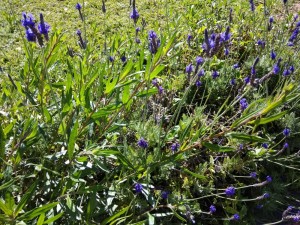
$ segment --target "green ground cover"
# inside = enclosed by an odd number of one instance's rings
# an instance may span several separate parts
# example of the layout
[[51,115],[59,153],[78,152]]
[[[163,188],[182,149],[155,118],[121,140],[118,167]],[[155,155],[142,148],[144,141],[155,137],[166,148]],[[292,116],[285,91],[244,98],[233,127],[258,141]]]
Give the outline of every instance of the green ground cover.
[[277,0],[251,1],[195,1],[156,0],[146,1],[28,1],[4,0],[0,6],[0,39],[2,44],[0,55],[0,224],[290,224],[296,224],[300,222],[299,206],[299,132],[300,128],[299,111],[299,38],[300,24],[297,1]]

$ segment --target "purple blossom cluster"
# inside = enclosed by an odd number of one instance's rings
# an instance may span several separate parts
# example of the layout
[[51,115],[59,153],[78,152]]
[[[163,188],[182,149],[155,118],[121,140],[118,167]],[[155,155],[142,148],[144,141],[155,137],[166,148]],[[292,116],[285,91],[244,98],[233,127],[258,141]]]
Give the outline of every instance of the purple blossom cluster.
[[202,44],[202,48],[204,52],[205,52],[207,56],[211,56],[218,52],[220,48],[224,45],[225,45],[225,49],[224,54],[228,56],[229,52],[228,46],[232,35],[230,32],[230,27],[228,26],[225,31],[226,32],[218,33],[220,34],[213,33],[210,35],[209,36],[208,31],[209,30],[205,29],[204,36],[204,43]]
[[234,187],[231,186],[229,187],[225,190],[225,194],[229,197],[231,197],[235,195],[235,191],[236,191]]
[[164,88],[160,85],[159,84],[157,77],[156,79],[155,77],[152,81],[153,86],[155,86],[158,90],[159,94],[162,94],[164,90]]
[[152,30],[150,30],[148,34],[149,46],[149,51],[153,54],[155,54],[160,46],[161,42],[160,44],[160,39],[158,38],[156,33]]
[[144,148],[144,149],[148,148],[148,143],[144,138],[140,138],[137,143],[140,148]]
[[43,46],[43,36],[46,41],[49,41],[49,37],[48,34],[50,30],[50,25],[44,21],[44,18],[42,13],[40,13],[40,24],[39,22],[36,28],[36,23],[34,18],[32,14],[30,13],[26,14],[24,11],[22,14],[23,19],[21,21],[22,26],[25,27],[26,30],[25,35],[26,39],[30,42],[34,42],[38,41],[39,45],[42,46]]

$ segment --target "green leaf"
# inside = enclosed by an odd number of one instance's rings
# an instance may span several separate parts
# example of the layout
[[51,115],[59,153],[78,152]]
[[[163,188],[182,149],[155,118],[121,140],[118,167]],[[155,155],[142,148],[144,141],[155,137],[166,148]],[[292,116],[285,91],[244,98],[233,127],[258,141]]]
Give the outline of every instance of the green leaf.
[[55,221],[59,219],[64,213],[65,212],[62,212],[58,214],[53,217],[50,218],[43,223],[44,224],[50,224],[51,222],[51,224]]
[[265,114],[282,105],[285,104],[293,98],[287,98],[287,97],[291,92],[294,88],[295,86],[294,84],[290,84],[286,86],[285,86],[281,94],[275,97],[273,98],[275,99],[270,99],[267,106],[263,109],[262,114]]
[[122,215],[128,211],[129,207],[130,206],[128,206],[124,208],[117,213],[107,218],[102,222],[100,223],[103,224],[107,224],[111,222],[112,222],[117,219]]
[[126,167],[132,169],[134,169],[134,167],[127,158],[118,151],[114,150],[107,150],[97,149],[92,151],[92,154],[99,156],[100,155],[104,155],[108,157],[108,156],[112,155],[116,158]]
[[179,140],[180,138],[180,142],[183,142],[184,138],[188,135],[192,127],[193,123],[193,121],[189,121],[187,125],[185,125],[185,127],[182,133],[182,135],[181,133]]
[[88,220],[90,220],[97,205],[96,194],[96,192],[94,192],[90,194],[90,201],[88,202],[87,211],[87,216]]
[[44,117],[46,118],[46,122],[51,122],[52,120],[52,118],[47,108],[43,107],[42,109]]
[[120,77],[120,81],[127,76],[132,69],[133,65],[134,65],[132,61],[133,60],[129,60],[129,62],[128,60],[124,69],[121,73]]
[[171,209],[176,217],[180,220],[184,222],[185,224],[187,222],[184,218],[179,215],[176,211],[171,208]]
[[112,82],[108,81],[107,80],[106,85],[105,94],[109,94],[115,87],[117,83],[118,79],[118,77],[116,77],[116,78],[111,81]]
[[25,213],[19,217],[18,218],[19,220],[23,220],[28,221],[34,219],[36,217],[42,215],[40,214],[44,214],[53,208],[58,204],[60,204],[57,202],[52,202],[54,203],[50,203],[42,206],[33,210],[31,210]]
[[264,143],[269,142],[269,140],[264,138],[262,138],[258,136],[250,135],[243,133],[236,132],[232,132],[225,135],[230,137],[230,138],[246,141],[251,142],[255,142]]
[[122,104],[118,104],[118,105],[113,104],[101,109],[94,113],[91,117],[93,120],[97,120],[108,115],[110,115],[114,112],[116,112],[121,106],[122,108]]
[[155,219],[150,213],[146,213],[148,214],[148,224],[151,225],[155,225]]
[[177,35],[177,33],[175,32],[169,41],[166,45],[167,46],[163,47],[163,55],[166,55],[171,48],[174,42]]
[[11,180],[6,183],[4,183],[4,184],[0,186],[0,191],[1,191],[11,186],[15,181],[13,178],[12,180]]
[[203,175],[197,174],[185,168],[183,170],[184,172],[189,174],[195,177],[196,178],[197,178],[203,181],[206,181],[208,179]]
[[208,142],[204,142],[201,144],[211,150],[218,152],[231,152],[237,150],[231,147],[221,146],[214,144],[212,144]]
[[157,91],[158,93],[157,88],[152,88],[148,90],[144,90],[138,93],[137,96],[138,97],[143,97],[150,96],[157,93]]
[[0,158],[1,158],[3,159],[5,155],[5,140],[6,138],[3,130],[1,124],[0,125]]
[[43,225],[45,217],[45,213],[42,213],[39,217],[38,222],[37,220],[37,225]]
[[15,204],[15,202],[12,194],[10,193],[12,192],[6,192],[5,195],[5,202],[8,208],[13,211]]
[[0,224],[10,224],[11,220],[11,219],[8,215],[2,214],[0,214]]
[[262,106],[258,109],[254,111],[249,113],[243,114],[241,118],[237,119],[231,126],[231,129],[237,127],[246,123],[252,119],[254,117],[259,116],[261,112],[265,106],[264,104],[263,106]]
[[125,104],[128,102],[130,95],[130,86],[128,85],[123,88],[122,99],[122,103]]
[[4,200],[0,199],[0,208],[6,215],[11,216],[13,215],[13,211],[10,209],[9,208],[5,203]]
[[76,121],[73,127],[69,138],[68,145],[68,150],[67,150],[68,152],[69,160],[72,160],[74,152],[75,147],[75,143],[77,138],[78,127],[79,127],[78,121]]
[[15,124],[15,119],[14,121],[4,128],[3,133],[4,131],[4,135],[6,135],[11,131]]
[[35,181],[30,187],[27,191],[22,197],[15,210],[14,215],[17,216],[27,203],[29,201],[36,189],[37,183],[37,181]]
[[254,121],[253,121],[248,124],[255,124],[256,126],[258,125],[265,124],[275,121],[279,119],[287,113],[287,111],[284,111],[279,113],[266,118],[259,118]]
[[156,77],[157,77],[157,75],[166,67],[164,65],[160,65],[156,67],[151,73],[149,79],[151,80]]

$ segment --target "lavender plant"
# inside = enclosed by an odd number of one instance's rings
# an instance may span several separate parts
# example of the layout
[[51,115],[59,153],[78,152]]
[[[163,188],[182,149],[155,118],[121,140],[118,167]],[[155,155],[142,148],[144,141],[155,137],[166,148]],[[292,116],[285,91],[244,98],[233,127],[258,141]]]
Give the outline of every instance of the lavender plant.
[[[300,127],[299,118],[299,88],[298,37],[299,29],[297,16],[293,16],[292,3],[285,1],[280,6],[273,1],[262,2],[250,1],[243,4],[234,0],[230,7],[221,1],[199,3],[186,1],[179,5],[176,1],[164,2],[131,1],[126,7],[104,1],[72,4],[73,26],[67,29],[55,23],[52,16],[45,12],[20,13],[11,8],[11,12],[19,16],[17,27],[23,26],[21,32],[13,34],[23,41],[21,64],[15,67],[15,63],[1,65],[0,132],[0,193],[0,223],[7,224],[200,224],[258,224],[299,223],[298,179],[299,171],[298,136]],[[274,16],[279,9],[284,13],[281,17]],[[168,16],[167,22],[162,21],[164,16]],[[39,21],[32,16],[39,15]]]

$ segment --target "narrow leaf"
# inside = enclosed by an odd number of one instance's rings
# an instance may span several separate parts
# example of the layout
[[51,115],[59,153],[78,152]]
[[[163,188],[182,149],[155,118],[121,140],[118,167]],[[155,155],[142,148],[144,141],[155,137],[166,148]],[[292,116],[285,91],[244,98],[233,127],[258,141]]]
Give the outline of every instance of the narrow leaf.
[[287,113],[287,111],[284,111],[279,113],[266,118],[258,118],[257,120],[253,121],[250,123],[248,124],[253,124],[258,125],[265,124],[275,121],[279,119]]
[[183,170],[184,172],[189,174],[195,177],[196,178],[197,178],[203,181],[206,181],[208,179],[203,175],[201,175],[193,172],[185,168]]
[[45,213],[42,213],[39,217],[38,222],[37,220],[37,225],[43,225],[45,217]]
[[250,135],[243,133],[236,132],[233,132],[229,133],[225,136],[228,136],[234,139],[243,140],[243,141],[256,142],[262,143],[269,142],[268,139],[262,138],[258,136]]
[[62,213],[64,212],[60,213],[56,215],[55,216],[50,218],[43,223],[45,224],[50,224],[51,222],[51,224],[55,221],[59,219],[64,213]]
[[37,182],[37,181],[33,183],[27,191],[22,197],[15,210],[14,215],[17,216],[22,210],[27,203],[29,201],[33,194],[36,188]]
[[151,80],[157,76],[165,67],[164,65],[160,65],[156,67],[151,73],[149,79]]
[[212,144],[208,142],[204,142],[201,144],[211,150],[218,152],[230,152],[235,151],[235,149],[231,147],[221,146],[214,144]]
[[68,152],[69,160],[72,160],[74,152],[76,139],[77,139],[78,125],[79,127],[78,121],[76,121],[73,127],[69,138],[68,145]]
[[1,158],[3,159],[5,155],[5,138],[6,140],[4,132],[0,123],[0,158]]
[[50,203],[43,206],[27,212],[20,216],[18,219],[28,221],[34,219],[36,217],[46,213],[53,208],[59,203],[57,202],[52,202],[54,203]]

